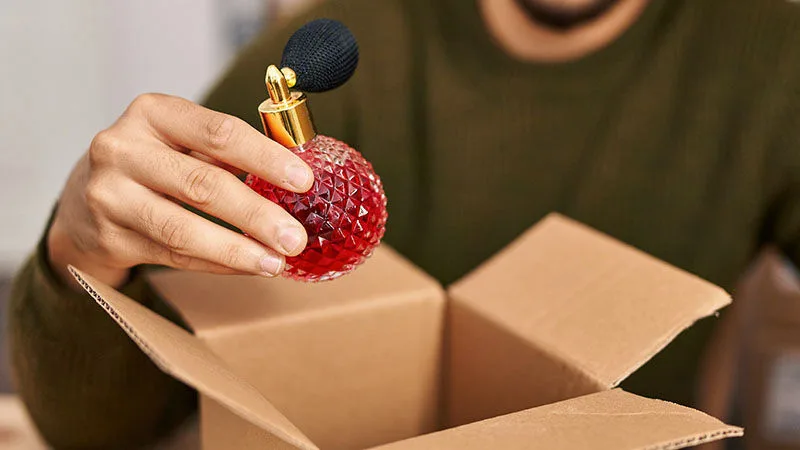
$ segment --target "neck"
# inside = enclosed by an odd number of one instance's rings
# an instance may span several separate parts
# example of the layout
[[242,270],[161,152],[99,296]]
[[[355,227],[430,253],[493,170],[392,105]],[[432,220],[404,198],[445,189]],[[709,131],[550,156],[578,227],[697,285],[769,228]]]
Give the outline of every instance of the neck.
[[594,20],[581,26],[564,30],[556,30],[535,22],[530,17],[515,0],[478,0],[484,21],[490,34],[506,52],[517,59],[534,62],[562,62],[577,59],[598,50],[607,45],[619,36],[634,23],[648,4],[648,0],[621,0],[602,15]]

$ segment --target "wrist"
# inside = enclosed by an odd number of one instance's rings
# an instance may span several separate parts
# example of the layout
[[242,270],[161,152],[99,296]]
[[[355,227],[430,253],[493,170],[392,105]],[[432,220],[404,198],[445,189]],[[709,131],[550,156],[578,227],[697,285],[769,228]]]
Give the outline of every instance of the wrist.
[[112,267],[97,261],[97,257],[80,250],[72,239],[60,225],[57,217],[48,231],[46,236],[47,260],[54,273],[62,283],[81,293],[83,289],[69,272],[68,266],[71,265],[91,275],[98,280],[115,288],[122,286],[129,279],[130,269]]

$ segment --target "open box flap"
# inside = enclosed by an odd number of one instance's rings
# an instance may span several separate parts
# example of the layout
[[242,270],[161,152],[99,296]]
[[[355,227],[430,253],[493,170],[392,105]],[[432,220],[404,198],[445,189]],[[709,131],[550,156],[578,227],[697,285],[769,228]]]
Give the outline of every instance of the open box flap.
[[330,313],[337,314],[347,307],[353,308],[379,306],[385,303],[386,299],[400,296],[437,298],[443,295],[443,289],[434,279],[411,263],[385,244],[381,244],[367,262],[345,277],[323,283],[301,283],[285,278],[266,278],[254,276],[235,276],[173,270],[162,270],[148,275],[151,284],[158,294],[172,305],[196,334],[202,338],[231,327],[268,320],[273,323],[298,317]]
[[558,450],[595,448],[634,449],[676,449],[689,447],[725,438],[744,435],[741,428],[726,425],[718,420],[696,410],[668,402],[640,397],[618,389],[614,389],[486,420],[382,446],[375,448],[380,450],[453,449],[465,450],[490,448],[515,449],[540,448]]
[[743,279],[737,293],[738,298],[744,300],[743,305],[749,308],[742,313],[749,317],[753,317],[752,321],[763,321],[774,326],[780,325],[791,327],[800,325],[800,278],[796,267],[784,257],[778,249],[770,246],[766,248],[761,252],[751,268]]
[[100,306],[108,313],[155,364],[164,371],[225,406],[241,417],[291,445],[304,450],[317,450],[316,446],[251,385],[242,380],[229,370],[227,366],[198,339],[179,327],[101,282],[70,266],[71,273]]
[[731,300],[725,291],[691,274],[676,268],[590,228],[557,214],[551,214],[494,257],[451,287],[450,299],[474,310],[513,333],[555,355],[605,386],[614,387],[663,348],[678,334],[699,319],[712,314]]

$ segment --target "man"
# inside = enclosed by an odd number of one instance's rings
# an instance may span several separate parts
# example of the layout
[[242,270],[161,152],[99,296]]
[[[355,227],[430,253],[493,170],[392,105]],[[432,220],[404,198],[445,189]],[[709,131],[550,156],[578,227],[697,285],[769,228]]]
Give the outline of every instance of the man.
[[[338,91],[312,96],[310,104],[321,132],[347,141],[367,155],[384,181],[390,206],[387,242],[444,283],[453,282],[551,211],[559,211],[711,281],[729,288],[759,245],[774,243],[800,262],[800,211],[797,193],[800,133],[800,7],[783,0],[736,2],[722,0],[480,0],[476,3],[456,0],[346,0],[327,3],[279,31],[262,35],[236,60],[202,106],[160,94],[139,97],[112,127],[98,134],[72,174],[39,247],[18,278],[10,312],[14,367],[21,396],[46,439],[58,448],[99,448],[150,443],[171,430],[195,408],[194,392],[160,372],[102,311],[71,282],[65,266],[72,263],[172,319],[174,315],[149,289],[141,274],[143,264],[159,264],[185,269],[273,276],[282,270],[284,256],[300,253],[306,238],[297,221],[248,190],[233,174],[249,171],[289,189],[303,192],[312,183],[309,169],[289,152],[260,135],[256,106],[266,96],[263,80],[265,65],[278,62],[284,41],[300,24],[319,16],[344,21],[360,41],[361,63],[354,78]],[[694,370],[711,321],[682,336],[626,385],[637,393],[690,403]],[[179,207],[182,202],[249,233],[251,240]]]

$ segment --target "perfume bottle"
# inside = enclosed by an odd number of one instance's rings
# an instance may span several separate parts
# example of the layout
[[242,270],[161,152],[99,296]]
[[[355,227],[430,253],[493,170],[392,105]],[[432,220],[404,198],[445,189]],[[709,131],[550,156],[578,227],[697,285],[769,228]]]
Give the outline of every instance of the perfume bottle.
[[273,64],[268,67],[265,80],[269,98],[258,107],[266,135],[294,152],[312,168],[315,182],[308,192],[300,194],[279,188],[251,174],[246,177],[246,184],[264,197],[281,206],[303,224],[308,235],[308,246],[298,256],[286,258],[284,276],[303,281],[321,281],[335,279],[353,270],[370,256],[383,237],[387,220],[386,199],[381,181],[370,163],[358,151],[341,141],[317,133],[305,92],[322,92],[338,87],[350,78],[358,62],[358,50],[354,38],[343,24],[329,19],[320,19],[304,25],[290,38],[284,51],[280,69]]

